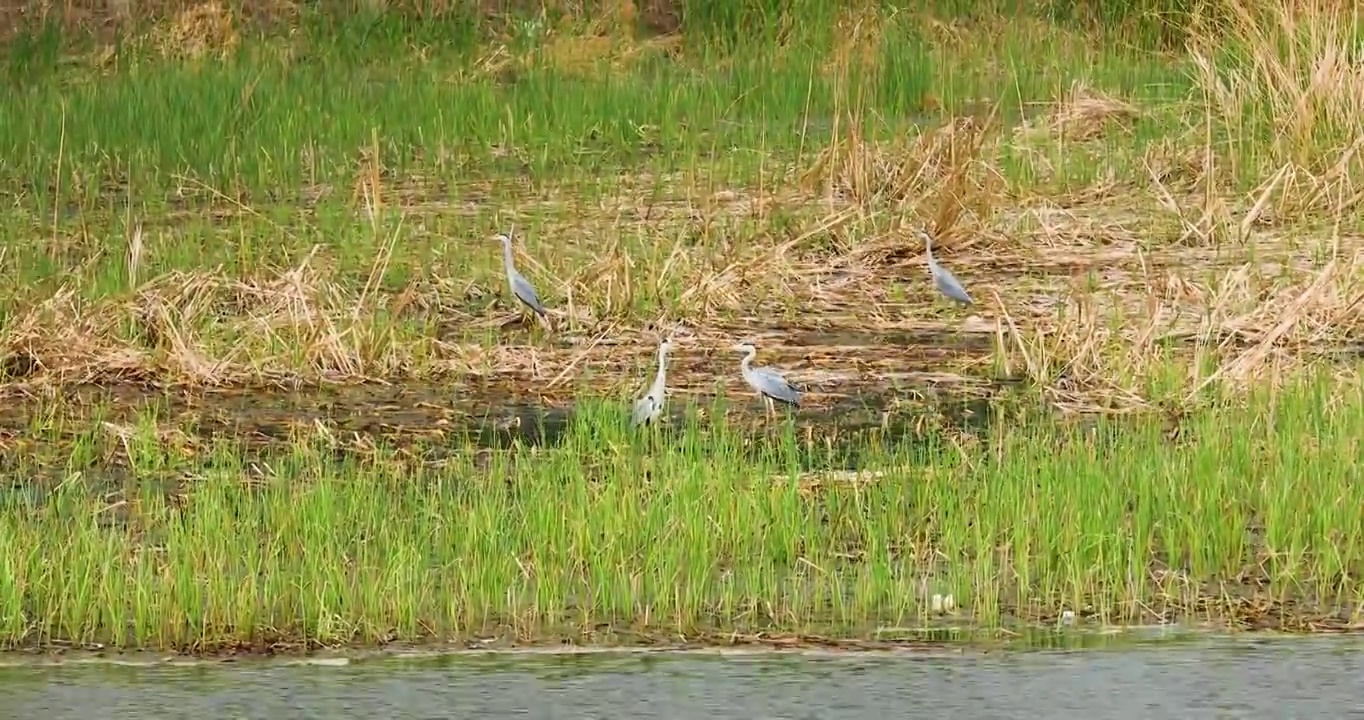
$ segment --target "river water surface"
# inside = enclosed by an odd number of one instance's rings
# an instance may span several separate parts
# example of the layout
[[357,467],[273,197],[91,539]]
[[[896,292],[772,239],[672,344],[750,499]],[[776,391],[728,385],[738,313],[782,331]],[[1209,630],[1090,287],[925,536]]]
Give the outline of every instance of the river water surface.
[[14,664],[0,668],[0,717],[93,720],[104,718],[283,719],[403,718],[721,719],[1003,718],[1331,718],[1364,717],[1364,641],[1353,638],[1271,638],[1206,640],[1097,650],[1057,651],[941,651],[894,654],[636,654],[449,656],[444,658],[367,660],[332,666],[262,661],[188,665]]

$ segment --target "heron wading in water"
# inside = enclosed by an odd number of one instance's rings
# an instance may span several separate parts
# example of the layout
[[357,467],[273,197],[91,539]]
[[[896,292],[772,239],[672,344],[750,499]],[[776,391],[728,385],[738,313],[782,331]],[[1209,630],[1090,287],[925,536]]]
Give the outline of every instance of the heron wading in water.
[[512,240],[510,234],[500,234],[495,237],[503,243],[505,269],[509,286],[516,299],[532,311],[543,321],[548,325],[548,317],[546,311],[533,287],[515,268],[513,259]]
[[934,257],[932,250],[932,237],[925,230],[918,230],[918,235],[924,240],[926,247],[927,261],[934,285],[942,294],[953,300],[966,306],[971,306],[974,302],[963,286],[949,270],[939,264]]
[[760,367],[754,368],[751,364],[757,353],[755,346],[750,343],[740,343],[733,346],[732,350],[747,353],[740,364],[741,373],[744,379],[759,395],[765,402],[769,415],[775,414],[775,402],[781,402],[798,409],[800,402],[800,393],[794,388],[774,369]]
[[666,395],[666,366],[667,356],[672,347],[672,338],[668,337],[661,342],[658,351],[658,367],[654,382],[646,394],[635,403],[632,415],[632,426],[652,424],[658,419],[662,412]]

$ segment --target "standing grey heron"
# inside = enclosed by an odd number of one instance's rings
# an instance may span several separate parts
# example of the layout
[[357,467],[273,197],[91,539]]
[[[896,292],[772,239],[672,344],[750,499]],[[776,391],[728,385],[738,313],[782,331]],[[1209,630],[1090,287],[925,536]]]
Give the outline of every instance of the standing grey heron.
[[651,424],[661,415],[666,395],[666,365],[667,355],[672,348],[672,338],[668,337],[661,342],[658,351],[658,369],[654,382],[646,394],[635,402],[632,417],[632,425]]
[[918,234],[926,244],[926,251],[928,264],[935,287],[943,294],[951,299],[968,306],[973,304],[972,299],[963,286],[949,270],[939,264],[933,256],[931,235],[923,230],[919,230]]
[[752,343],[740,343],[733,346],[733,350],[746,353],[740,365],[741,373],[746,382],[754,389],[765,402],[769,415],[775,412],[775,400],[799,408],[800,393],[795,389],[775,370],[768,368],[755,368],[750,365],[758,352]]
[[538,315],[541,319],[548,320],[546,312],[531,284],[516,270],[513,260],[512,239],[508,234],[500,234],[496,236],[503,244],[505,269],[510,288],[514,297]]

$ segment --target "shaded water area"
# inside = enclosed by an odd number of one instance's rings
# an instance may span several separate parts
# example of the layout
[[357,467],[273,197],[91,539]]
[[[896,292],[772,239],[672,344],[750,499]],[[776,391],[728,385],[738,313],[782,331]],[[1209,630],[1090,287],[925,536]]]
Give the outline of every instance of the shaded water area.
[[[322,422],[338,435],[382,437],[399,442],[442,438],[447,445],[494,449],[516,446],[552,446],[560,443],[579,411],[575,402],[551,402],[518,396],[495,388],[461,387],[456,399],[449,388],[431,383],[415,383],[323,386],[299,389],[249,388],[184,394],[139,386],[87,386],[68,392],[58,404],[16,402],[0,412],[0,431],[28,433],[35,417],[60,418],[68,432],[79,432],[97,422],[134,424],[150,412],[158,422],[201,437],[234,437],[253,445],[292,442],[298,429],[313,430]],[[874,429],[898,438],[927,417],[964,429],[983,429],[988,420],[990,400],[986,395],[949,392],[926,395],[920,391],[908,400],[886,393],[848,395],[827,407],[801,410],[788,415],[799,433],[830,439],[833,445],[856,446],[859,435]],[[725,412],[729,419],[758,433],[773,427],[758,401],[731,403]],[[707,398],[676,397],[669,404],[664,432],[678,432],[685,421],[684,401],[697,401],[702,413],[708,413]],[[628,399],[618,403],[622,420],[631,409]]]
[[[618,388],[560,386],[547,391],[512,372],[438,379],[375,381],[361,383],[180,389],[132,383],[75,385],[58,394],[13,392],[0,417],[0,465],[0,508],[11,503],[34,504],[75,470],[95,486],[115,493],[135,476],[141,486],[159,481],[168,495],[176,495],[198,470],[207,444],[227,439],[242,462],[269,462],[274,454],[320,438],[338,459],[367,456],[379,443],[411,460],[436,465],[472,457],[477,467],[489,467],[497,453],[534,452],[575,441],[579,452],[597,452],[597,446],[585,442],[615,415],[624,424],[634,396],[619,396]],[[901,350],[894,369],[823,377],[806,387],[817,399],[777,418],[766,417],[763,404],[746,389],[726,388],[694,381],[671,386],[666,419],[656,433],[664,444],[717,431],[722,415],[724,430],[742,435],[741,453],[759,459],[780,445],[794,469],[802,473],[862,470],[867,453],[911,449],[938,432],[981,432],[1019,383],[1013,379],[969,377],[934,371],[943,355],[932,334],[825,334],[792,336],[800,343],[787,348],[814,347],[861,358],[887,342]],[[124,441],[139,432],[172,451],[173,461],[134,470]],[[711,357],[698,353],[677,359],[674,369],[711,380],[723,374]],[[732,367],[732,354],[722,357]]]
[[[580,406],[509,397],[467,386],[458,400],[450,400],[448,388],[430,383],[372,384],[298,388],[249,388],[187,394],[138,386],[87,386],[66,394],[59,402],[15,403],[0,412],[0,445],[13,451],[0,453],[0,507],[42,504],[49,492],[77,469],[91,486],[115,493],[135,477],[144,489],[152,482],[170,497],[179,494],[196,467],[177,462],[134,472],[120,439],[151,419],[162,443],[181,448],[180,462],[197,456],[189,448],[224,438],[239,445],[242,461],[264,461],[325,429],[336,458],[365,456],[378,441],[403,453],[410,460],[436,465],[469,454],[484,468],[494,454],[529,452],[563,445],[568,439],[581,412]],[[865,455],[889,448],[910,449],[946,427],[968,432],[982,432],[992,418],[991,397],[948,392],[908,403],[883,394],[851,395],[836,405],[765,418],[761,403],[731,404],[723,410],[728,425],[745,436],[741,454],[756,460],[783,441],[788,428],[797,440],[786,449],[799,473],[862,471]],[[713,430],[712,408],[698,403],[687,411],[674,399],[657,434],[663,443],[678,441],[689,432],[689,412],[700,412],[694,428],[706,435]],[[92,434],[106,450],[73,449],[88,444]],[[624,400],[618,403],[623,423],[630,407]],[[600,404],[588,416],[600,419]]]
[[246,661],[226,664],[126,666],[87,664],[42,667],[20,664],[0,669],[0,689],[13,716],[92,720],[104,718],[550,718],[635,719],[892,718],[926,712],[937,718],[1247,718],[1350,717],[1364,709],[1358,681],[1364,676],[1364,643],[1356,638],[1238,638],[1156,643],[1077,651],[932,651],[896,654],[787,654],[507,655],[375,660],[335,666]]

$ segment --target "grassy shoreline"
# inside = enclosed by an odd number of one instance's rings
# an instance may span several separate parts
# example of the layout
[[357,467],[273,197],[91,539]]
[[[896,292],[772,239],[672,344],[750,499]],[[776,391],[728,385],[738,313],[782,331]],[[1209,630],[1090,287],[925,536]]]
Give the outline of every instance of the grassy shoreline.
[[[853,640],[917,640],[931,627],[978,629],[1054,623],[1065,610],[1076,612],[1080,626],[1162,622],[1223,623],[1242,628],[1341,629],[1358,626],[1364,593],[1357,570],[1364,561],[1363,493],[1353,459],[1364,421],[1364,387],[1324,380],[1188,417],[1175,431],[1156,421],[1104,420],[1082,428],[1024,416],[1001,418],[979,437],[928,434],[863,437],[858,473],[800,470],[834,453],[786,429],[756,437],[740,425],[683,418],[661,438],[630,433],[617,406],[583,407],[559,443],[528,453],[455,448],[436,460],[422,446],[356,448],[319,433],[261,453],[230,437],[206,443],[181,443],[152,417],[116,433],[94,431],[58,452],[17,460],[31,484],[9,490],[0,528],[0,638],[11,648],[51,642],[208,652],[273,644],[323,646],[503,639],[526,642],[632,636],[640,642],[797,635]],[[952,596],[955,607],[939,613],[932,596]]]
[[[646,39],[616,23],[514,18],[465,37],[443,25],[386,19],[261,35],[230,7],[159,18],[121,44],[34,35],[9,55],[10,90],[0,107],[0,185],[15,199],[0,212],[0,323],[0,577],[0,646],[105,645],[192,651],[498,638],[518,642],[786,637],[918,639],[928,627],[984,629],[1053,623],[1066,610],[1086,624],[1174,621],[1305,631],[1359,628],[1364,524],[1353,458],[1364,410],[1354,339],[1364,328],[1357,121],[1364,99],[1349,63],[1361,24],[1308,3],[1297,15],[1230,0],[1185,26],[1182,48],[1133,26],[1089,31],[1043,18],[984,12],[844,12],[741,52],[700,31]],[[808,404],[792,424],[758,422],[727,346],[743,338],[807,390]],[[674,425],[658,438],[626,432],[618,412],[646,381],[658,335],[676,327],[685,339],[670,368]],[[493,233],[516,224],[518,261],[555,314],[554,332],[513,325]],[[971,287],[977,307],[952,309],[931,290],[914,227],[936,229],[940,259]],[[552,436],[509,424],[530,407],[570,418]],[[991,407],[980,424],[947,417],[965,399]],[[495,449],[480,439],[490,426],[515,442]],[[953,612],[935,612],[933,596],[953,596]]]

